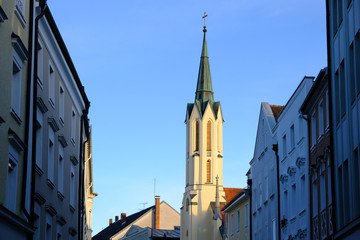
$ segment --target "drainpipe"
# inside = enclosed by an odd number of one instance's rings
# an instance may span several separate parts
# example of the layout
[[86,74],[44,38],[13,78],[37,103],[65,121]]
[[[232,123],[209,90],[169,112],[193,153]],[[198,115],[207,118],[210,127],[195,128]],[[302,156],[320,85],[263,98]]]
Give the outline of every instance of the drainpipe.
[[34,5],[34,1],[30,1],[29,20],[29,33],[28,50],[29,54],[28,63],[27,74],[26,101],[26,105],[25,128],[25,140],[24,163],[23,173],[22,190],[22,209],[28,221],[32,223],[32,217],[30,214],[29,209],[26,208],[26,197],[27,183],[28,169],[30,166],[28,165],[29,141],[30,119],[30,114],[31,86],[32,61],[33,53],[32,49],[33,43],[32,44],[33,36],[33,19]]
[[331,216],[333,228],[333,235],[337,232],[336,217],[336,202],[335,193],[336,195],[335,180],[335,166],[334,141],[334,131],[333,116],[332,83],[331,79],[332,77],[332,70],[331,64],[332,66],[331,57],[331,52],[330,39],[331,35],[330,26],[330,4],[329,0],[326,0],[326,18],[327,40],[327,50],[328,72],[328,78],[329,110],[329,114],[330,136],[330,144],[331,150],[330,152],[331,160],[330,164],[331,168],[332,189],[334,189],[335,191],[332,191],[332,216]]
[[[46,0],[40,0],[39,2],[39,6],[41,10],[40,14],[35,18],[34,41],[34,62],[33,67],[34,65],[33,78],[33,119],[32,126],[33,130],[32,139],[32,159],[31,182],[31,216],[35,217],[34,216],[34,205],[35,183],[35,176],[36,142],[36,132],[37,110],[37,77],[38,73],[37,68],[37,58],[38,60],[37,53],[38,31],[38,23],[40,19],[44,16],[45,10],[47,7]],[[35,219],[32,219],[33,223]]]
[[84,109],[81,117],[80,138],[80,143],[79,164],[79,177],[78,208],[78,239],[81,240],[83,239],[83,226],[84,204],[84,168],[83,164],[85,159],[84,148],[85,143],[88,141],[88,129],[85,129],[86,141],[82,142],[83,137],[84,127],[88,128],[87,120],[88,121],[87,115],[88,111],[88,107],[87,106],[85,111]]
[[273,144],[272,149],[275,153],[276,157],[277,175],[277,191],[278,205],[277,209],[278,219],[278,239],[281,240],[281,231],[280,224],[281,222],[280,217],[281,219],[280,212],[280,191],[279,174],[279,161],[278,148],[278,144]]

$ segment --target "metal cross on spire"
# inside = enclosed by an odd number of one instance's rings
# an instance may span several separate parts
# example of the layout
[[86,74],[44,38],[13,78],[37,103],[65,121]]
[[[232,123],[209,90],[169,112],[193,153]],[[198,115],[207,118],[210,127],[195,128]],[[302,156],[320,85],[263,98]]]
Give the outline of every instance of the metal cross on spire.
[[202,17],[204,20],[204,31],[206,31],[206,17],[209,16],[205,13],[207,12],[204,12],[204,16]]

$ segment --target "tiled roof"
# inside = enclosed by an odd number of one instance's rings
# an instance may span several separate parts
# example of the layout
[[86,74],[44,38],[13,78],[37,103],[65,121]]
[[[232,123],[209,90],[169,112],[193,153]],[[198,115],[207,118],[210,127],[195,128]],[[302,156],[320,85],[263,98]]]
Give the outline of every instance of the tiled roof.
[[180,239],[180,230],[172,230],[156,229],[152,229],[152,233],[151,237],[153,238],[176,239]]
[[125,228],[130,225],[139,218],[147,212],[152,209],[155,209],[155,206],[152,206],[150,207],[138,212],[126,217],[126,220],[124,224],[123,225],[121,220],[122,219],[120,219],[107,227],[98,233],[93,237],[91,238],[94,240],[107,240],[111,238],[111,237],[119,232]]
[[277,122],[278,116],[279,116],[281,112],[284,107],[285,106],[277,105],[270,105],[272,111],[276,122]]
[[[241,188],[224,188],[225,195],[226,199],[226,204],[227,204],[243,190],[245,189]],[[220,209],[223,209],[225,205],[224,204],[220,204]],[[224,219],[224,213],[225,212],[221,211],[222,219]]]

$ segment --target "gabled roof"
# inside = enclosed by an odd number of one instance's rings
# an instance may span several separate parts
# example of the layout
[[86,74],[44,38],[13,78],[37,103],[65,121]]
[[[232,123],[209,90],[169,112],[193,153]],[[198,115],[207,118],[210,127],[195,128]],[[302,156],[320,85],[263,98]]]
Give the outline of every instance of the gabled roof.
[[180,230],[174,230],[156,229],[152,229],[151,237],[154,239],[159,239],[157,238],[166,239],[180,239]]
[[[225,205],[229,203],[233,198],[237,196],[240,192],[244,190],[243,188],[223,188],[225,193],[226,203],[226,204],[220,204],[220,209],[223,209]],[[224,219],[224,213],[225,212],[221,211],[222,219]]]
[[270,105],[270,107],[272,111],[276,122],[277,122],[278,117],[283,109],[285,107],[281,105]]
[[220,210],[225,211],[230,207],[230,206],[244,195],[248,195],[249,193],[249,189],[244,189],[241,191],[229,202]]
[[111,238],[114,235],[121,231],[125,228],[130,225],[139,218],[145,214],[149,211],[155,209],[155,205],[126,217],[126,219],[125,223],[122,224],[122,223],[121,219],[115,222],[104,229],[98,233],[93,237],[91,238],[94,240],[107,240]]
[[211,106],[215,116],[215,118],[216,120],[218,116],[218,112],[220,108],[220,102],[212,102],[210,101],[202,102],[198,100],[195,100],[195,103],[188,103],[187,106],[187,114],[189,117],[190,118],[194,105],[198,108],[199,111],[201,116],[203,116],[204,113],[208,104],[208,103],[212,105]]

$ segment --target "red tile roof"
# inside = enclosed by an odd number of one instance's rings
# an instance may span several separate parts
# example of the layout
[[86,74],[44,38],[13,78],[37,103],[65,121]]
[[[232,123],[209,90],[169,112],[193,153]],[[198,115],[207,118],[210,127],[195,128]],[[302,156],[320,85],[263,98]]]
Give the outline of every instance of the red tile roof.
[[[245,189],[243,188],[225,188],[224,186],[224,190],[226,199],[226,204],[227,204],[236,196],[243,190]],[[221,211],[222,219],[224,219],[224,212]],[[220,209],[221,209],[226,205],[221,204],[220,205]]]

